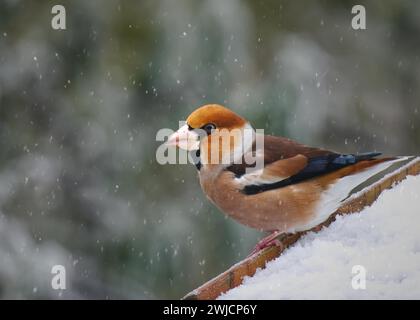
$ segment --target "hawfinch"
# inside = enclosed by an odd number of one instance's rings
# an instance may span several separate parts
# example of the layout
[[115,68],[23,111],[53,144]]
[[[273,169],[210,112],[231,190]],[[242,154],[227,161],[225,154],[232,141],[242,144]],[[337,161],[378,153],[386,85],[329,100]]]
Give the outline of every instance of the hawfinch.
[[259,230],[272,232],[269,236],[260,241],[254,252],[268,246],[275,245],[279,234],[308,230],[326,220],[352,192],[360,184],[391,165],[397,158],[377,158],[381,153],[349,154],[342,154],[322,149],[307,146],[286,138],[260,134],[256,132],[246,120],[232,111],[220,105],[213,104],[200,107],[188,116],[186,124],[168,138],[167,145],[174,145],[192,152],[194,156],[202,189],[208,198],[223,212],[240,223]]

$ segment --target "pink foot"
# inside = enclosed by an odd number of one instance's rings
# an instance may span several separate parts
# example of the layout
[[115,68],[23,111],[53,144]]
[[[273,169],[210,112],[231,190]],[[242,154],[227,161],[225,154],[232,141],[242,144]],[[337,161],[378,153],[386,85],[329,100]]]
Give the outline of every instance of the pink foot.
[[282,246],[282,242],[278,239],[277,238],[281,233],[280,231],[276,231],[264,238],[259,241],[253,250],[248,256],[248,257],[253,255],[257,253],[263,249],[272,246]]

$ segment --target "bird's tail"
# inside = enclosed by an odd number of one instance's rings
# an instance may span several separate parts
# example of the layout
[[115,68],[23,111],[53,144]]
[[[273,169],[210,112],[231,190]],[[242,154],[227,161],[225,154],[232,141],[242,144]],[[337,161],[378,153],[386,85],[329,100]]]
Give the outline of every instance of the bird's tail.
[[[368,168],[375,167],[381,170],[382,166],[378,168],[378,164],[391,162],[395,160],[400,162],[408,157],[388,157],[376,158],[382,154],[374,151],[370,153],[365,153],[353,155],[341,155],[334,160],[334,164],[342,166],[343,167],[328,174],[321,178],[320,182],[323,186],[327,187],[338,179],[361,172],[365,172]],[[363,177],[367,177],[364,174]],[[375,172],[378,170],[374,170]]]
[[383,153],[377,152],[370,152],[366,153],[362,153],[354,155],[355,156],[356,162],[362,161],[364,160],[368,160],[376,158],[382,154]]

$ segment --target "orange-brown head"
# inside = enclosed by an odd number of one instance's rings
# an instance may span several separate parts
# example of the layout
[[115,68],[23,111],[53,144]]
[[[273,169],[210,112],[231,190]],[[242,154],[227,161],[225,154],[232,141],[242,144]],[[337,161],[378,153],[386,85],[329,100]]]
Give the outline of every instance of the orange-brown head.
[[239,129],[243,127],[247,122],[247,121],[229,109],[217,104],[209,104],[198,108],[189,115],[186,121],[189,126],[194,129],[205,129],[205,126],[209,124],[218,129]]

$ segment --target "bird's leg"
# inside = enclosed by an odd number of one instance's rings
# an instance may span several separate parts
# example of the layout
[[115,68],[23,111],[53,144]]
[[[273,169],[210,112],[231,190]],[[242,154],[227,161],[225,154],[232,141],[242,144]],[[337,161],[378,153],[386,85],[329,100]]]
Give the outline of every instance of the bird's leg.
[[282,242],[278,239],[276,238],[283,232],[279,231],[274,231],[274,232],[259,241],[253,250],[249,255],[250,256],[251,256],[258,252],[267,247],[274,246],[282,246]]

